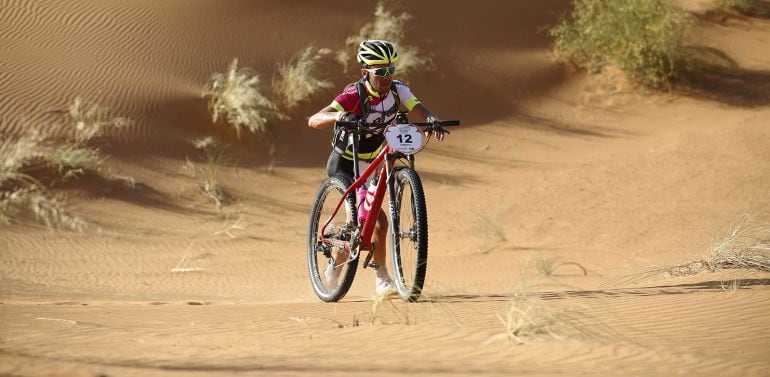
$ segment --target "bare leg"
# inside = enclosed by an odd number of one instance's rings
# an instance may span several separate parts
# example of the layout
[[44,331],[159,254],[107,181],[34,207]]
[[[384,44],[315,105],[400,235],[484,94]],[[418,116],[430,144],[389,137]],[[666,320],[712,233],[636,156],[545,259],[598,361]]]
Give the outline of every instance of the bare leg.
[[384,211],[381,210],[379,214],[377,222],[374,229],[373,240],[375,247],[373,251],[373,258],[375,263],[379,266],[386,267],[386,244],[388,228],[388,224],[387,217]]

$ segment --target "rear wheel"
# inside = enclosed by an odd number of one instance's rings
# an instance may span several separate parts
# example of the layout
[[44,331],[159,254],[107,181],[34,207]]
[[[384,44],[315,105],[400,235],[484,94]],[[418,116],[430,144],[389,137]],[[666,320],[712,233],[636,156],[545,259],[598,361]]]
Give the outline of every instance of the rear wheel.
[[[332,214],[350,183],[349,179],[342,176],[328,178],[322,183],[316,195],[311,212],[308,233],[307,249],[308,269],[313,289],[320,299],[326,302],[335,302],[343,298],[348,291],[355,277],[358,261],[357,257],[350,259],[350,248],[340,245],[344,243],[350,244],[351,239],[355,226],[356,211],[354,194],[345,198],[343,205],[325,229],[321,229]],[[323,237],[319,237],[323,231]]]
[[393,200],[394,208],[392,221],[393,227],[390,233],[391,255],[395,277],[395,282],[401,299],[405,301],[416,301],[420,296],[422,291],[426,273],[428,253],[428,236],[427,213],[423,189],[420,179],[416,171],[410,168],[401,168],[394,173],[394,193]]

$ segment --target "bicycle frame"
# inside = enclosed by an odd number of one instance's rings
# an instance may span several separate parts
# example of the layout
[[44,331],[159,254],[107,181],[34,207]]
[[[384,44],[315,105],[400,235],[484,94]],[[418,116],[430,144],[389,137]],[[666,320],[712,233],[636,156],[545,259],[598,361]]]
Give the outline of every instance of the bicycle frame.
[[[371,163],[368,167],[350,186],[345,192],[335,209],[321,229],[319,240],[321,242],[348,249],[351,249],[351,242],[328,238],[323,237],[329,224],[339,211],[345,201],[346,197],[354,192],[366,182],[379,166],[385,162],[384,168],[379,171],[378,182],[371,208],[367,216],[364,221],[360,234],[360,247],[371,251],[373,245],[371,239],[382,204],[386,190],[392,195],[392,183],[390,178],[395,164],[396,159],[400,153],[394,151],[386,144],[383,149]],[[353,163],[357,165],[357,158],[355,158]],[[395,228],[390,231],[397,231]]]

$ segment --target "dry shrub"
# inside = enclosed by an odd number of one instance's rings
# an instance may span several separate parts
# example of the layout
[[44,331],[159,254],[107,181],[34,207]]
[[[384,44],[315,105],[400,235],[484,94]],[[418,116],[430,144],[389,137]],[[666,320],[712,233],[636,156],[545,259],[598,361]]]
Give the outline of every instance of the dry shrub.
[[33,220],[44,224],[51,229],[68,229],[80,231],[84,228],[85,222],[81,219],[68,213],[61,198],[52,197],[38,180],[23,171],[24,168],[44,158],[48,150],[43,136],[35,132],[16,138],[8,138],[0,142],[0,224],[22,223],[28,220]]
[[343,66],[346,72],[350,62],[355,61],[354,54],[361,41],[368,39],[377,39],[386,40],[394,44],[399,56],[399,60],[397,64],[399,77],[406,78],[412,73],[417,71],[431,68],[433,65],[431,57],[422,53],[418,47],[404,44],[404,30],[406,30],[406,22],[412,18],[410,14],[403,12],[399,14],[392,13],[388,10],[398,8],[395,0],[380,0],[375,7],[374,20],[366,24],[354,35],[349,36],[346,40],[346,48],[337,52],[336,58]]
[[555,38],[555,50],[589,71],[599,71],[605,64],[616,64],[634,80],[646,86],[657,87],[679,77],[679,61],[685,57],[683,49],[694,19],[687,12],[672,5],[667,0],[575,0],[573,12],[559,24],[550,30],[550,34]]
[[126,126],[131,122],[127,118],[111,116],[109,109],[94,102],[80,97],[76,97],[66,113],[65,127],[70,127],[69,136],[64,143],[55,148],[48,158],[49,163],[53,166],[66,178],[76,177],[83,174],[88,170],[95,170],[102,162],[99,149],[95,144],[110,131]]
[[770,222],[757,221],[755,217],[744,213],[734,224],[729,226],[726,230],[718,233],[707,254],[699,259],[694,259],[684,264],[649,268],[622,278],[621,282],[637,282],[652,278],[666,278],[696,275],[702,272],[715,272],[734,269],[770,272]]
[[306,101],[321,90],[333,87],[333,83],[328,80],[324,80],[320,78],[320,66],[322,60],[331,54],[331,50],[326,48],[317,49],[313,46],[309,46],[293,56],[289,63],[280,64],[278,68],[278,78],[273,80],[273,86],[274,92],[282,98],[284,107],[291,109],[301,102]]
[[214,122],[224,120],[235,128],[238,137],[240,137],[242,127],[255,134],[266,133],[268,120],[273,118],[285,120],[286,116],[278,112],[275,104],[261,92],[260,83],[260,77],[251,69],[244,67],[238,67],[238,59],[234,59],[230,65],[226,73],[216,73],[211,76],[209,99],[209,108]]

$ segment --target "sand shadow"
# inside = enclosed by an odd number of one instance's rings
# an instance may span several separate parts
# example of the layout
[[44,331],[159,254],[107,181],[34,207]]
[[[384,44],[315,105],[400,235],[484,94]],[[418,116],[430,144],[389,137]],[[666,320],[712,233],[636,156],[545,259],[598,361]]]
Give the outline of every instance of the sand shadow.
[[751,18],[766,19],[770,19],[770,2],[766,1],[756,1],[751,4],[746,5],[744,9],[730,9],[726,10],[718,9],[709,10],[701,14],[694,14],[700,20],[716,23],[723,25],[727,24],[731,19],[745,20]]
[[52,183],[59,192],[75,191],[80,196],[95,198],[107,198],[133,204],[137,206],[153,208],[193,215],[199,215],[208,214],[208,212],[178,205],[176,201],[152,187],[140,182],[136,182],[128,179],[117,179],[104,177],[95,173],[89,173],[76,179],[66,180],[58,180]]
[[[708,281],[693,283],[666,285],[662,285],[634,288],[626,288],[595,290],[572,290],[553,292],[526,292],[527,297],[545,300],[558,300],[578,298],[596,299],[605,298],[651,297],[665,295],[679,295],[710,292],[719,292],[730,290],[729,286],[734,286],[738,290],[770,286],[770,279],[737,279],[733,281]],[[510,293],[466,294],[432,295],[424,302],[484,302],[507,301],[511,300],[514,292]]]
[[714,101],[737,107],[762,107],[770,105],[770,71],[743,69],[711,64],[699,64],[697,67],[683,73],[682,84],[677,89],[681,94],[696,98]]

